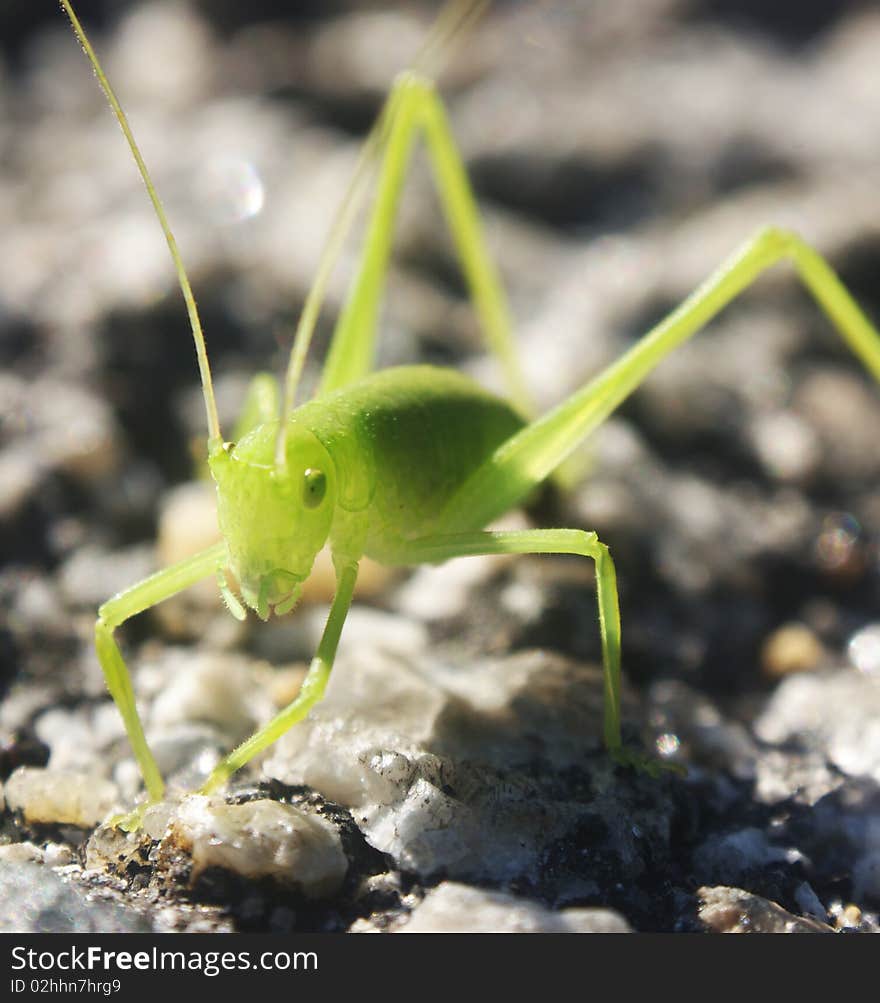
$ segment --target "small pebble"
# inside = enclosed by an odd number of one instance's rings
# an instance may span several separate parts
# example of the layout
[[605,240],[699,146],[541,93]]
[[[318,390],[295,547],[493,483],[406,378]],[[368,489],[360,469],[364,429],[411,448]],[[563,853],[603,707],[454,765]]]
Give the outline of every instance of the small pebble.
[[0,864],[31,862],[42,863],[44,859],[44,854],[42,849],[30,841],[0,845]]
[[43,861],[47,867],[65,867],[75,862],[75,856],[71,847],[63,843],[53,843],[49,842],[43,849]]
[[[158,565],[165,568],[215,544],[220,538],[216,512],[216,493],[213,482],[208,479],[184,483],[169,490],[163,497],[159,515],[156,548]],[[173,634],[185,633],[184,628],[192,619],[191,606],[211,610],[220,609],[222,602],[216,578],[212,575],[157,608],[161,624]],[[178,619],[183,621],[178,630]]]
[[399,933],[626,933],[631,931],[628,923],[620,914],[610,909],[598,908],[571,908],[555,912],[535,902],[501,892],[484,890],[453,882],[444,882],[429,891]]
[[788,412],[775,412],[758,415],[753,422],[750,431],[753,443],[760,459],[769,474],[778,480],[788,482],[803,481],[815,472],[821,457],[821,449],[817,436],[808,423],[799,417]]
[[13,811],[20,811],[27,822],[69,824],[84,828],[96,826],[118,803],[118,790],[111,781],[84,773],[28,767],[21,767],[12,774],[6,783],[5,792],[8,807]]
[[858,906],[850,903],[835,910],[836,914],[835,919],[835,926],[838,930],[842,930],[858,928],[862,921],[862,913]]
[[11,519],[22,507],[35,490],[41,475],[39,463],[23,449],[9,448],[0,455],[0,519]]
[[852,636],[847,647],[848,656],[855,667],[865,674],[880,679],[880,624],[873,623],[865,627]]
[[150,546],[138,545],[110,553],[96,546],[87,545],[78,549],[63,564],[60,574],[60,584],[63,597],[74,607],[96,609],[109,598],[148,576],[155,571],[155,560]]
[[778,677],[812,670],[821,662],[824,652],[821,643],[811,629],[802,623],[789,623],[778,628],[766,640],[761,651],[761,661],[764,672],[771,677]]
[[[216,491],[211,480],[199,480],[179,485],[166,492],[162,499],[157,536],[157,552],[160,564],[164,566],[178,562],[214,544],[220,539],[216,511]],[[215,584],[211,592],[219,597]]]
[[753,726],[755,733],[763,742],[779,744],[795,739],[804,747],[822,753],[836,767],[852,777],[871,776],[880,781],[880,690],[876,679],[852,669],[799,674],[785,678],[770,697]]
[[254,729],[258,721],[268,719],[273,709],[269,695],[260,685],[258,664],[239,656],[210,652],[205,653],[184,649],[169,649],[161,651],[155,661],[144,666],[144,671],[163,675],[164,679],[153,704],[149,718],[151,725],[166,727],[187,722],[207,722],[217,726],[235,742],[246,738]]
[[0,868],[0,933],[100,933],[151,932],[150,922],[132,909],[124,908],[89,895],[51,869],[33,862],[9,863]]
[[292,806],[268,800],[262,800],[236,804],[219,803],[202,796],[191,796],[184,801],[170,822],[168,832],[163,840],[186,850],[192,857],[195,875],[212,866],[221,867],[247,878],[270,878],[280,884],[296,888],[309,898],[325,897],[337,891],[345,876],[348,866],[337,829],[325,819]]
[[700,919],[711,932],[722,933],[832,933],[832,927],[815,919],[793,915],[774,902],[738,888],[718,886],[700,888],[697,893],[700,903],[698,913]]

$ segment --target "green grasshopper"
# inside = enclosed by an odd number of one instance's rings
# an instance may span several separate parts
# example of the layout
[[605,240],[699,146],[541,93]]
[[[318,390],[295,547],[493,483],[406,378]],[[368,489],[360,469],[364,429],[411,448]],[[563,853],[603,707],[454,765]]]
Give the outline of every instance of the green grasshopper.
[[[252,425],[236,442],[224,441],[218,419],[206,349],[193,295],[169,225],[126,118],[68,0],[61,0],[129,143],[170,248],[192,326],[208,421],[208,462],[217,490],[221,542],[130,587],[101,606],[96,625],[96,648],[109,690],[120,711],[152,804],[164,796],[164,784],[140,723],[129,673],[114,638],[115,629],[132,617],[213,574],[231,614],[243,620],[249,607],[263,620],[292,610],[319,551],[329,543],[336,575],[336,589],[324,631],[298,696],[267,724],[217,764],[200,790],[210,793],[309,713],[325,692],[363,556],[391,566],[441,562],[462,556],[500,554],[577,554],[594,561],[604,674],[604,744],[614,759],[655,772],[658,764],[622,746],[620,713],[621,629],[614,562],[596,533],[575,529],[488,530],[484,527],[522,501],[566,460],[573,450],[631,394],[662,359],[702,327],[773,264],[787,258],[849,347],[880,381],[880,337],[825,260],[795,234],[770,227],[757,232],[680,305],[611,366],[544,416],[533,420],[514,352],[505,297],[485,247],[475,201],[441,102],[430,79],[415,70],[402,74],[393,86],[331,233],[297,330],[280,408],[277,393],[257,394]],[[504,366],[514,403],[501,399],[454,371],[428,366],[399,367],[371,373],[381,292],[387,268],[396,210],[413,144],[418,135],[425,139],[445,213],[488,345]],[[379,161],[377,191],[360,267],[336,327],[316,397],[295,409],[296,388],[331,268],[350,223],[370,159]],[[438,23],[447,35],[475,14],[474,3],[447,6]]]

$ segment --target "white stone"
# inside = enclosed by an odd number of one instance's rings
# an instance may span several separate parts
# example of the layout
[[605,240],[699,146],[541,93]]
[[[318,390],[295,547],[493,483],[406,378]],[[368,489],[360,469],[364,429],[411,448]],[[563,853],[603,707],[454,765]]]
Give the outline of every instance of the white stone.
[[[422,651],[429,647],[430,640],[427,628],[418,620],[361,605],[354,605],[347,615],[340,645],[351,651],[365,647],[390,655],[406,657]],[[327,609],[315,609],[304,614],[304,619],[307,624],[313,646],[315,649],[325,628]]]
[[53,708],[40,715],[35,722],[36,735],[51,749],[49,765],[53,770],[94,771],[98,751],[107,748],[124,737],[124,727],[118,711],[111,702],[107,701],[96,708],[79,708],[71,710],[59,707]]
[[5,789],[7,804],[12,811],[21,811],[27,822],[71,824],[85,828],[92,827],[102,821],[118,803],[119,797],[117,788],[111,781],[85,773],[28,767],[20,767],[8,779]]
[[221,867],[248,878],[268,878],[299,889],[308,897],[315,898],[331,894],[339,888],[349,867],[336,827],[325,819],[292,806],[268,800],[253,801],[240,804],[226,804],[201,796],[192,796],[184,800],[171,820],[164,840],[183,848],[191,855],[196,875],[211,866]]
[[554,912],[534,902],[500,892],[489,891],[451,882],[445,882],[428,892],[425,898],[413,911],[409,920],[398,932],[407,933],[488,933],[631,933],[626,919],[610,909],[596,908],[572,908]]
[[412,575],[398,590],[395,597],[395,605],[404,613],[424,621],[435,621],[450,618],[463,613],[466,608],[470,590],[487,581],[499,567],[511,559],[507,556],[479,556],[447,562],[441,565],[424,565],[417,568]]
[[110,553],[95,545],[84,545],[78,548],[66,559],[59,572],[59,581],[62,597],[73,606],[95,609],[109,598],[152,574],[156,569],[153,547],[139,544]]
[[43,857],[43,861],[48,867],[57,868],[68,867],[75,864],[76,860],[74,852],[69,845],[61,843],[53,843],[49,842],[42,851]]
[[[503,567],[516,559],[515,555],[502,554],[498,555],[486,555],[450,560],[438,565],[421,565],[413,573],[397,590],[394,599],[395,606],[403,613],[423,621],[436,621],[453,617],[465,612],[471,590],[486,582]],[[521,512],[515,511],[509,513],[492,525],[493,529],[523,529],[529,526]]]
[[781,744],[795,737],[827,756],[840,770],[851,776],[870,776],[880,782],[880,679],[854,670],[840,670],[832,672],[793,676],[784,680],[773,694],[755,725],[755,733],[762,741]]
[[782,411],[759,414],[752,422],[749,433],[758,456],[767,471],[778,480],[789,481],[804,480],[815,472],[821,458],[821,448],[817,435],[810,425],[797,415]]
[[149,713],[149,726],[166,728],[186,722],[199,721],[215,725],[234,742],[248,737],[259,722],[268,720],[275,711],[267,688],[263,688],[259,663],[253,663],[244,657],[215,652],[202,653],[187,649],[172,649],[164,652],[158,662],[144,665],[142,672],[161,672],[162,684]]
[[[586,750],[598,744],[601,733],[601,681],[598,671],[536,651],[471,664],[466,672],[429,654],[411,660],[391,659],[367,648],[339,658],[324,700],[272,747],[263,765],[266,773],[287,783],[308,785],[333,801],[348,805],[371,845],[392,856],[399,866],[427,875],[442,872],[463,880],[479,874],[501,881],[534,869],[544,846],[563,836],[583,808],[576,799],[559,798],[550,791],[554,769],[582,764]],[[547,773],[533,771],[536,747]],[[487,862],[486,845],[494,849]]]
[[44,858],[43,850],[30,841],[0,845],[0,863],[5,864],[12,863],[33,862],[42,863]]
[[[265,773],[289,783],[307,783],[334,801],[351,806],[390,802],[401,796],[401,783],[410,773],[402,760],[413,760],[432,733],[436,719],[447,703],[448,695],[403,662],[393,661],[371,649],[339,654],[325,697],[304,721],[292,728],[269,752]],[[387,757],[389,750],[395,754],[394,766]]]
[[829,933],[834,932],[831,927],[811,917],[802,917],[791,914],[775,902],[738,888],[725,886],[700,887],[697,892],[699,904],[698,916],[709,930],[718,933]]
[[[216,490],[211,480],[201,480],[188,482],[174,487],[163,496],[157,535],[157,552],[161,566],[173,564],[215,544],[220,538],[216,512]],[[219,601],[219,592],[215,580],[210,579],[208,583],[211,595]]]

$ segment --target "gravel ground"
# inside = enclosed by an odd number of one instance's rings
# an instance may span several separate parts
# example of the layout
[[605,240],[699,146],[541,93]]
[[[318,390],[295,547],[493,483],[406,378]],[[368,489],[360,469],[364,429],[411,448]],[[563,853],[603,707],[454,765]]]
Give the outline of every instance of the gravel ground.
[[[578,487],[548,490],[514,523],[596,529],[615,555],[622,601],[627,737],[688,770],[654,780],[614,766],[600,750],[601,680],[592,567],[571,558],[471,559],[397,576],[372,567],[346,626],[327,700],[216,799],[181,798],[228,748],[294,695],[327,613],[326,570],[293,615],[264,624],[231,620],[210,582],[135,619],[120,631],[151,743],[174,795],[131,837],[100,823],[138,797],[138,775],[91,646],[95,608],[111,594],[213,539],[212,490],[198,477],[205,420],[184,309],[149,202],[80,51],[56,11],[14,4],[0,16],[0,261],[0,770],[5,808],[0,821],[0,930],[287,930],[864,931],[880,930],[880,592],[878,582],[880,396],[784,265],[772,271],[700,336],[669,358],[582,449]],[[880,194],[872,181],[880,153],[876,68],[880,15],[870,3],[758,4],[731,0],[498,3],[455,54],[442,85],[511,303],[528,380],[544,410],[620,354],[762,224],[790,226],[826,255],[872,316],[880,319]],[[393,70],[406,64],[430,22],[433,4],[295,4],[171,3],[80,4],[166,202],[202,311],[224,427],[230,427],[256,369],[281,370],[326,230]],[[497,382],[467,303],[425,163],[419,159],[403,205],[381,339],[382,365],[430,360]],[[341,258],[307,376],[313,380],[357,256],[354,246]]]

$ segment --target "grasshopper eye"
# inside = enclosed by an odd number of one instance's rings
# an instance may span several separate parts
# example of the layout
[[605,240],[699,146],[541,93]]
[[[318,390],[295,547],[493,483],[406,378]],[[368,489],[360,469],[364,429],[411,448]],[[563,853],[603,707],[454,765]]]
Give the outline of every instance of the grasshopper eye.
[[313,468],[308,468],[304,471],[303,478],[303,502],[306,508],[315,508],[319,506],[323,500],[326,492],[326,476],[321,470]]

